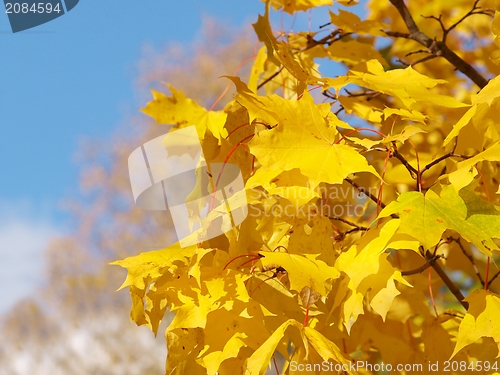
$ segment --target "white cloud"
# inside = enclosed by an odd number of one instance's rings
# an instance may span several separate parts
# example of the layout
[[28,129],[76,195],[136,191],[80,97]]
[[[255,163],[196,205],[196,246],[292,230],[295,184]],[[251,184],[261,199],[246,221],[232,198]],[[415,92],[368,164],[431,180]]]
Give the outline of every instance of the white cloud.
[[42,269],[42,253],[52,237],[58,233],[57,228],[50,221],[49,216],[34,212],[29,203],[23,201],[15,204],[11,202],[7,203],[0,203],[0,296],[0,313],[4,312],[18,301],[28,296],[41,281]]

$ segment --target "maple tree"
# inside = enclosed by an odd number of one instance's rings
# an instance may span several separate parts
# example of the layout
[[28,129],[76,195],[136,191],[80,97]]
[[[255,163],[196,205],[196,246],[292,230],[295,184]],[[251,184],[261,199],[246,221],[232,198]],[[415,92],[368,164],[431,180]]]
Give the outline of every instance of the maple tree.
[[[341,0],[336,11],[323,7],[328,23],[315,30],[282,32],[272,29],[270,19],[273,10],[293,14],[332,4],[329,0],[270,0],[253,27],[262,46],[255,55],[250,77],[246,81],[234,76],[226,77],[238,92],[221,110],[205,109],[172,86],[170,96],[157,92],[142,111],[161,124],[174,124],[172,131],[195,125],[207,163],[231,163],[239,166],[246,188],[228,198],[231,206],[248,205],[247,219],[220,236],[184,248],[178,244],[113,262],[129,270],[122,288],[129,287],[132,300],[131,318],[139,325],[147,325],[156,334],[167,309],[175,315],[167,330],[166,374],[264,374],[270,364],[278,374],[319,373],[498,373],[500,299],[495,281],[500,273],[497,266],[500,234],[500,182],[497,178],[500,158],[499,108],[500,102],[500,5],[497,0],[465,1],[368,1],[366,21],[348,9],[357,1]],[[322,74],[320,65],[325,59],[342,63],[349,69],[344,75],[330,77]],[[210,192],[217,189],[218,175],[203,179]],[[224,212],[213,208],[208,218],[213,221]],[[278,357],[284,358],[284,365],[278,369]]]

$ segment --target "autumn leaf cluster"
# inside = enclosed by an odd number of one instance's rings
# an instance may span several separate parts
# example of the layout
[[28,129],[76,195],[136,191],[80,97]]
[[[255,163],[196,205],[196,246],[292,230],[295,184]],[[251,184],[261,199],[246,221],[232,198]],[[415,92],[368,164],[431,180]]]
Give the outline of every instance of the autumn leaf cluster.
[[[334,9],[328,0],[270,0],[253,26],[262,47],[255,54],[249,78],[225,77],[237,93],[221,110],[205,109],[170,85],[171,96],[156,91],[143,111],[159,124],[174,124],[172,131],[195,125],[207,163],[230,163],[239,166],[246,188],[228,198],[231,206],[248,205],[247,219],[224,234],[184,248],[177,243],[165,249],[146,253],[115,262],[129,271],[122,288],[129,287],[132,300],[131,318],[139,325],[146,325],[156,334],[167,310],[175,315],[167,330],[166,374],[264,374],[270,364],[281,374],[299,373],[292,364],[332,363],[340,373],[376,374],[368,367],[352,369],[352,362],[393,365],[394,374],[398,364],[414,364],[420,373],[430,373],[428,363],[444,364],[449,360],[468,365],[449,373],[496,373],[500,338],[500,297],[495,291],[500,233],[500,192],[498,175],[500,156],[500,4],[495,1],[369,1],[365,20],[349,9],[356,1],[338,1]],[[279,31],[271,27],[272,12],[306,15],[310,9],[319,7],[326,24],[313,31]],[[321,63],[328,60],[344,65],[347,73],[331,77],[322,73]],[[212,176],[203,183],[213,192],[218,176]],[[214,208],[209,220],[225,215]]]

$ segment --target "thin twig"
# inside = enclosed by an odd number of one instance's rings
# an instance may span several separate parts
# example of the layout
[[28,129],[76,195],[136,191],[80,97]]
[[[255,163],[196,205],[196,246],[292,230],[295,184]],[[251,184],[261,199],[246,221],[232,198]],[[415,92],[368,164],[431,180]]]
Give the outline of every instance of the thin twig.
[[414,180],[418,174],[418,171],[402,156],[396,148],[393,149],[392,155],[400,161],[410,173],[411,176]]
[[416,274],[421,273],[428,268],[431,267],[434,262],[438,259],[442,257],[442,255],[436,255],[432,258],[427,260],[427,262],[421,266],[416,269],[407,271],[402,271],[401,274],[403,276],[407,276]]
[[446,154],[431,162],[424,167],[421,172],[422,174],[427,170],[444,160],[450,157],[460,157],[458,158],[467,159],[471,157],[469,156],[462,155],[458,154],[455,154],[454,152],[450,152]]
[[269,82],[281,73],[281,72],[284,68],[284,66],[281,66],[278,71],[274,73],[262,82],[257,86],[257,90],[259,89]]
[[349,178],[345,178],[346,183],[347,182],[356,188],[358,191],[359,192],[364,194],[368,197],[378,205],[380,205],[380,207],[385,208],[386,206],[385,204],[377,199],[377,197],[372,194],[363,187],[356,183],[356,182]]
[[408,57],[414,54],[424,53],[428,54],[430,53],[429,50],[421,50],[423,49],[407,53],[405,56]]
[[452,241],[457,243],[460,248],[462,252],[468,259],[472,265],[474,269],[475,273],[481,284],[484,288],[485,283],[475,263],[473,256],[467,252],[460,240],[460,238],[458,238],[448,237],[448,241]]
[[498,271],[490,280],[488,283],[487,288],[489,288],[489,287],[496,278],[500,275],[500,271]]
[[391,31],[386,32],[387,35],[395,37],[401,37],[414,40],[428,48],[433,55],[442,56],[460,71],[468,77],[481,88],[485,87],[488,82],[473,66],[466,62],[455,53],[449,49],[444,40],[438,41],[430,38],[419,29],[415,22],[404,1],[405,0],[389,0],[397,9],[404,21],[410,33],[389,32]]
[[443,42],[446,41],[446,38],[449,33],[467,18],[473,15],[480,14],[487,15],[491,17],[494,15],[491,10],[479,10],[482,9],[476,5],[479,3],[479,0],[476,0],[473,5],[472,9],[456,22],[448,28],[446,30],[441,22],[443,30]]
[[414,66],[421,63],[431,60],[439,56],[434,55],[430,55],[416,61],[410,64],[410,66]]
[[[466,310],[469,308],[468,302],[464,300],[465,298],[458,287],[454,283],[448,276],[444,270],[441,267],[438,262],[434,261],[431,265],[441,279],[455,297],[462,305]],[[425,253],[425,259],[431,260],[435,255],[428,250]],[[420,247],[421,252],[423,252],[423,246]]]
[[327,217],[331,220],[335,220],[340,221],[346,224],[358,229],[358,230],[362,230],[367,231],[369,228],[361,226],[358,225],[341,217],[333,216],[335,217]]

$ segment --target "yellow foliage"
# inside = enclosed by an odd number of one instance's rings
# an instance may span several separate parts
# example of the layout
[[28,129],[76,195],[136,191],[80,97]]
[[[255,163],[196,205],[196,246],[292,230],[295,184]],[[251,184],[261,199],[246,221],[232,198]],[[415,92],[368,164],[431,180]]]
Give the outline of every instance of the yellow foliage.
[[[313,364],[336,365],[337,373],[362,374],[383,373],[369,367],[383,363],[395,367],[385,373],[412,374],[412,370],[395,369],[398,364],[418,364],[424,374],[434,371],[428,365],[437,363],[440,372],[448,359],[455,356],[468,366],[488,362],[481,373],[498,371],[497,355],[500,338],[498,322],[500,299],[495,293],[500,235],[500,172],[499,81],[497,63],[499,16],[490,8],[494,2],[479,3],[435,1],[420,5],[417,1],[370,2],[368,20],[341,8],[328,14],[332,25],[328,35],[321,30],[294,33],[274,32],[272,8],[293,13],[332,3],[324,0],[269,1],[253,27],[261,43],[247,83],[237,77],[227,76],[238,92],[222,111],[208,111],[171,87],[172,97],[153,91],[153,99],[143,111],[162,124],[195,125],[208,163],[234,163],[242,172],[245,187],[211,210],[198,232],[208,231],[223,216],[224,204],[248,209],[248,217],[238,226],[226,219],[225,233],[182,250],[179,245],[115,262],[130,272],[123,286],[131,287],[133,321],[156,330],[167,309],[176,315],[167,330],[168,345],[167,374],[264,374],[277,353],[286,358],[282,369],[287,375],[308,372],[296,364],[311,365],[311,373],[324,373]],[[345,75],[324,77],[319,64],[323,58],[345,64]],[[219,177],[197,171],[198,188],[210,196]],[[468,367],[463,371],[451,366],[450,374],[480,372]],[[350,364],[360,362],[366,365],[353,369]],[[415,61],[401,67],[398,60]]]

